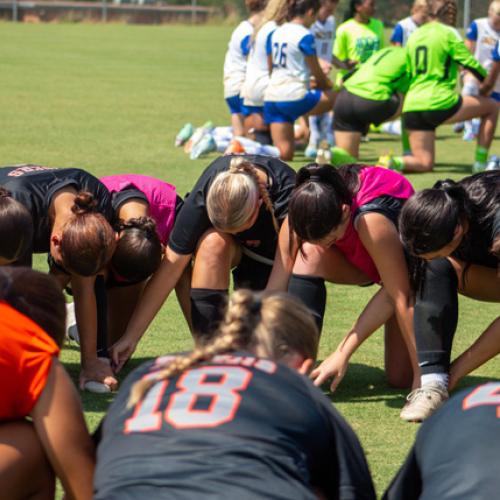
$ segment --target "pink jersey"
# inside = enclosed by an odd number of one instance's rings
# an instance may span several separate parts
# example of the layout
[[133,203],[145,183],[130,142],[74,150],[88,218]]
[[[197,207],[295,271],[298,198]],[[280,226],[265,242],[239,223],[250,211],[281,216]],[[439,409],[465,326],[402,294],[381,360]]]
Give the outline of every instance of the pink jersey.
[[130,189],[134,188],[142,192],[146,197],[149,203],[150,216],[155,220],[157,228],[157,232],[162,243],[167,244],[169,236],[172,230],[174,224],[176,204],[176,187],[159,179],[143,175],[135,174],[122,174],[103,177],[100,180],[112,194],[120,192],[126,189]]
[[415,191],[410,183],[403,175],[391,170],[379,167],[366,167],[361,170],[359,175],[360,183],[360,187],[351,204],[351,220],[343,237],[335,242],[335,246],[343,253],[349,262],[362,271],[376,283],[380,283],[381,279],[378,271],[373,260],[363,245],[353,224],[355,215],[359,207],[364,205],[381,196],[389,196],[400,199],[408,199]]

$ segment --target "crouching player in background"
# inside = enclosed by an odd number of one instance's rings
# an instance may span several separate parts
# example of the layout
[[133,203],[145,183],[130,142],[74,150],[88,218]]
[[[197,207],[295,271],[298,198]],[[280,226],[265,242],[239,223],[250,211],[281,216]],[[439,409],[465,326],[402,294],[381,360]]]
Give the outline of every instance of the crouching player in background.
[[191,353],[161,357],[142,365],[128,377],[104,420],[95,479],[95,499],[128,498],[175,498],[192,499],[206,497],[225,499],[246,498],[305,499],[327,498],[350,499],[374,499],[375,495],[368,467],[361,447],[354,433],[332,406],[330,401],[303,376],[311,368],[317,353],[319,335],[312,317],[304,306],[282,293],[257,293],[241,290],[233,294],[218,333]]

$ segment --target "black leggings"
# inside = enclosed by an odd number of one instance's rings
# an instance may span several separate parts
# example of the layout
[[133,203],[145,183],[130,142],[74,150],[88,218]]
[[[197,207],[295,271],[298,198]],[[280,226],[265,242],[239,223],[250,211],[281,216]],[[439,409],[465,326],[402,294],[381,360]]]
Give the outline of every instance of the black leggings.
[[439,373],[448,373],[450,364],[452,344],[458,321],[458,278],[452,265],[445,257],[428,262],[426,268],[425,279],[423,291],[418,293],[414,313],[414,325],[419,363],[422,374]]

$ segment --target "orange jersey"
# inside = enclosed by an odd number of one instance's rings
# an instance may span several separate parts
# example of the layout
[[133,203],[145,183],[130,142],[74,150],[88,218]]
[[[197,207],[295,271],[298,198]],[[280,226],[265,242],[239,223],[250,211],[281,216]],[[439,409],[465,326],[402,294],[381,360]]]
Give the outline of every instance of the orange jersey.
[[52,338],[33,321],[6,303],[0,301],[0,420],[21,418],[30,414],[46,384],[52,363],[53,357],[59,354],[60,349]]

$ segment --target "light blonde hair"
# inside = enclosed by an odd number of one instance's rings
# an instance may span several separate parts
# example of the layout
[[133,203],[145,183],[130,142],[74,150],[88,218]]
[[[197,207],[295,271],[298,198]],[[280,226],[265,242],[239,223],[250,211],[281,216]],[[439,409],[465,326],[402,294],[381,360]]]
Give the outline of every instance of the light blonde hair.
[[429,16],[436,19],[441,22],[451,26],[455,26],[457,21],[458,9],[457,5],[456,0],[427,0],[427,4],[429,11]]
[[147,392],[155,383],[175,376],[217,355],[238,350],[247,350],[260,357],[265,357],[279,361],[294,353],[302,355],[306,359],[316,359],[319,340],[319,333],[312,315],[302,303],[287,294],[279,292],[253,292],[249,290],[237,290],[232,296],[227,307],[224,319],[215,337],[207,344],[198,347],[189,354],[177,357],[165,368],[155,373],[153,377],[140,380],[133,385],[128,402],[128,407],[131,407],[141,400]]
[[428,4],[427,0],[415,0],[412,6],[411,11],[412,13],[420,9],[425,9],[427,12],[428,10]]
[[499,15],[500,15],[500,0],[494,0],[490,3],[489,8],[489,14],[494,13],[492,14]]
[[279,226],[275,216],[272,202],[267,188],[260,178],[254,165],[240,157],[236,157],[231,160],[229,170],[218,174],[210,186],[207,197],[207,210],[209,218],[214,227],[223,232],[236,230],[244,225],[250,218],[257,208],[257,204],[260,196],[266,208],[270,212],[275,230],[279,234]]
[[254,30],[251,39],[253,43],[257,35],[260,30],[266,23],[274,20],[278,25],[282,24],[286,19],[287,12],[288,6],[288,0],[269,0],[264,10],[261,18],[259,22],[256,26]]

